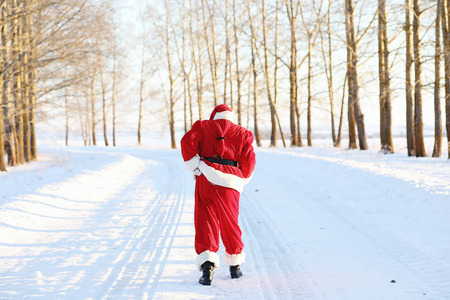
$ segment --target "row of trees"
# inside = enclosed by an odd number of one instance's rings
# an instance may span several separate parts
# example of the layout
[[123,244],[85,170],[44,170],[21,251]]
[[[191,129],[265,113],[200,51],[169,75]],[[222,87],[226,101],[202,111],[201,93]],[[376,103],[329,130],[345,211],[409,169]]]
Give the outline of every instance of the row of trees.
[[[447,137],[450,142],[449,45],[449,0],[432,1],[408,0],[395,1],[377,0],[358,2],[351,0],[221,0],[182,1],[164,0],[160,6],[150,8],[149,23],[157,37],[160,64],[167,82],[161,85],[167,100],[173,148],[175,145],[175,127],[177,100],[183,102],[184,129],[188,130],[194,119],[203,117],[204,99],[212,99],[214,103],[228,103],[237,111],[239,124],[245,125],[243,99],[247,100],[247,119],[253,118],[252,126],[258,146],[261,139],[259,123],[270,119],[270,138],[272,147],[276,145],[280,133],[284,145],[283,120],[289,120],[290,146],[302,146],[300,118],[306,115],[307,144],[312,145],[314,113],[320,110],[329,111],[333,144],[339,147],[343,135],[344,103],[346,99],[349,148],[368,149],[361,99],[364,89],[378,81],[381,150],[386,153],[394,153],[392,126],[392,101],[401,97],[406,108],[406,128],[408,155],[426,156],[423,127],[423,92],[433,94],[435,111],[435,142],[433,156],[442,156],[442,125],[441,100],[445,101]],[[445,80],[443,85],[442,76],[441,65],[445,66]],[[378,60],[378,73],[374,76],[376,67],[374,60]],[[341,98],[341,103],[335,103],[336,95]],[[435,69],[428,68],[434,60]],[[261,107],[266,115],[260,116]]]
[[[12,166],[36,159],[37,153],[35,126],[37,118],[49,120],[65,115],[66,145],[69,137],[69,119],[78,119],[80,131],[85,145],[97,143],[96,126],[102,122],[105,144],[108,145],[106,116],[111,106],[115,117],[115,106],[117,83],[122,74],[117,70],[121,64],[116,33],[117,27],[113,20],[115,15],[114,1],[62,0],[1,0],[0,5],[1,12],[0,87],[0,170],[5,172],[6,168],[4,157],[7,156],[7,163]],[[115,118],[112,123],[114,131],[112,144],[115,145]]]
[[[435,140],[433,156],[441,156],[443,127],[442,120],[446,119],[447,139],[450,131],[450,0],[427,1],[411,0],[375,0],[354,2],[350,0],[185,0],[164,0],[141,11],[134,27],[124,27],[118,20],[116,9],[121,2],[101,0],[1,0],[0,103],[0,158],[7,157],[7,163],[14,165],[35,159],[37,154],[35,127],[36,119],[65,119],[66,145],[71,131],[77,127],[85,145],[98,145],[97,128],[101,126],[104,145],[116,145],[116,117],[130,116],[137,125],[139,143],[146,120],[157,118],[166,110],[172,148],[176,148],[176,130],[182,128],[187,131],[196,119],[203,119],[207,110],[220,103],[227,103],[236,111],[238,123],[252,129],[258,146],[266,130],[272,147],[281,139],[284,146],[303,146],[305,131],[307,145],[312,146],[314,125],[326,118],[331,126],[331,137],[335,146],[340,146],[344,136],[348,136],[349,148],[368,149],[363,109],[373,103],[379,108],[381,149],[386,153],[393,153],[392,103],[404,103],[408,155],[425,156],[423,125],[423,104],[435,106]],[[140,39],[130,39],[129,29],[140,33]],[[0,170],[6,170],[5,160],[0,159]],[[427,95],[433,95],[434,102],[426,102]],[[372,96],[374,90],[378,90],[378,98]],[[440,111],[445,103],[445,115]],[[107,138],[112,131],[112,142]],[[125,95],[124,86],[130,86]]]
[[13,0],[11,1],[2,1],[0,6],[1,14],[0,32],[1,30],[0,73],[0,85],[1,89],[0,100],[1,105],[0,116],[0,171],[6,171],[4,158],[6,150],[8,157],[8,164],[13,165],[36,159],[36,147],[34,123],[34,108],[36,100],[35,90],[36,84],[35,44],[34,33],[34,25],[32,16],[36,6],[30,1],[23,1]]

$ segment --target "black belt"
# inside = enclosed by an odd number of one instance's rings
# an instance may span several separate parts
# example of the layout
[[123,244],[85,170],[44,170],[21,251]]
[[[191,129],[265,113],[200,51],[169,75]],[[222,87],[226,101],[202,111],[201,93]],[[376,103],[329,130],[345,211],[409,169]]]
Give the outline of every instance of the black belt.
[[208,161],[212,163],[217,163],[223,165],[228,165],[232,166],[237,167],[238,163],[239,162],[231,160],[225,159],[223,159],[211,157],[200,157],[203,159]]

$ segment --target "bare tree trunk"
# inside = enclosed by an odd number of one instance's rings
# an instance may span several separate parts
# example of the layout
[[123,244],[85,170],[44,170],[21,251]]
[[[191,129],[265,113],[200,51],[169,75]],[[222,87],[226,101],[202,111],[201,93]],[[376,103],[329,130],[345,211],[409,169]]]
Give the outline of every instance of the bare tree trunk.
[[146,37],[146,33],[144,27],[144,21],[142,18],[142,25],[144,32],[143,31],[142,41],[141,62],[141,71],[139,91],[140,93],[139,106],[138,127],[137,135],[138,137],[138,145],[141,145],[142,142],[141,137],[142,126],[143,110],[144,95],[145,77],[145,59]]
[[414,8],[413,31],[414,53],[415,78],[414,101],[414,117],[415,139],[415,151],[416,157],[422,157],[426,156],[426,153],[424,144],[422,110],[422,81],[421,77],[422,71],[421,50],[420,35],[419,36],[420,28],[420,17],[421,13],[420,6],[420,0],[414,0]]
[[91,120],[92,116],[90,112],[90,99],[89,92],[87,92],[85,98],[86,101],[85,106],[85,133],[87,140],[86,138],[85,146],[87,145],[91,145],[92,143],[92,122]]
[[250,0],[247,0],[247,9],[249,18],[249,22],[251,30],[251,56],[253,76],[253,88],[254,110],[254,116],[253,114],[254,122],[254,134],[257,145],[259,148],[261,145],[261,141],[258,124],[258,106],[257,75],[256,58],[257,54],[256,43],[255,31],[253,27],[253,23],[251,13],[250,4]]
[[[313,98],[312,93],[312,76],[313,78],[312,69],[312,56],[315,43],[317,37],[317,33],[320,29],[322,16],[321,15],[323,0],[320,3],[318,11],[315,6],[315,2],[313,3],[313,7],[315,11],[317,19],[311,21],[306,19],[303,8],[302,1],[298,1],[304,30],[306,33],[308,45],[308,56],[307,54],[308,64],[307,86],[308,94],[307,119],[307,140],[308,146],[312,146],[312,102]],[[310,24],[313,23],[312,29]]]
[[347,23],[346,21],[348,44],[349,44],[348,51],[350,51],[349,74],[349,84],[351,81],[351,86],[352,90],[349,89],[349,94],[351,94],[351,104],[353,107],[353,112],[355,121],[357,126],[359,143],[360,150],[367,150],[368,148],[365,132],[364,117],[360,109],[359,92],[357,66],[358,59],[357,54],[357,44],[355,34],[355,29],[353,19],[353,14],[354,8],[352,0],[346,0],[346,5]]
[[297,105],[297,63],[297,44],[296,29],[297,25],[298,5],[294,8],[294,3],[290,0],[285,2],[286,6],[286,10],[288,17],[290,28],[290,61],[289,70],[290,92],[290,112],[291,146],[299,146],[299,136],[297,130],[296,118],[298,114]]
[[[6,171],[5,156],[5,151],[4,130],[4,102],[3,92],[4,94],[3,86],[4,88],[3,81],[3,76],[0,75],[0,89],[1,87],[0,94],[0,171]],[[0,43],[1,49],[4,49],[3,39],[5,39],[4,22],[0,23]],[[4,51],[0,49],[0,67],[3,68],[4,62]],[[4,18],[3,9],[4,11],[3,5],[0,5],[0,15],[2,19]]]
[[[335,125],[334,106],[334,101],[333,78],[333,67],[332,52],[331,29],[331,14],[332,0],[328,0],[327,23],[328,50],[326,54],[324,43],[324,37],[321,38],[322,51],[325,68],[325,73],[327,78],[329,99],[330,103],[331,132],[334,147],[337,147],[337,141]],[[327,54],[328,56],[328,64],[327,61]]]
[[[8,69],[8,60],[11,60],[11,45],[10,27],[8,22],[2,22],[2,41],[3,71],[3,85],[2,96],[4,105],[3,107],[3,111],[5,119],[4,127],[5,135],[5,148],[8,158],[8,164],[13,166],[18,164],[16,149],[16,140],[13,104],[12,96],[11,83],[9,72],[4,71]],[[3,20],[8,17],[11,9],[9,2],[3,2],[1,7]]]
[[111,97],[112,105],[112,128],[113,140],[113,144],[114,148],[117,145],[116,140],[116,93],[117,71],[117,62],[118,58],[117,47],[117,40],[116,33],[114,30],[114,35],[113,56],[113,60],[112,81],[112,99]]
[[91,103],[91,114],[92,118],[91,123],[92,123],[91,127],[92,133],[92,142],[95,147],[96,145],[96,128],[95,130],[96,124],[96,119],[95,100],[95,91],[94,87],[95,77],[95,71],[91,80],[91,87],[90,91]]
[[183,76],[183,80],[184,116],[184,129],[186,133],[192,126],[193,121],[192,104],[192,99],[190,87],[190,78],[192,70],[192,64],[189,70],[187,69],[186,48],[186,37],[185,26],[184,22],[186,18],[185,11],[186,13],[186,9],[183,3],[180,14],[181,26],[181,37],[182,41],[181,50],[180,52],[177,40],[175,38],[175,43],[177,48],[177,52],[180,65]]
[[174,104],[175,105],[174,85],[175,81],[173,76],[171,56],[170,47],[170,37],[169,28],[170,24],[169,19],[169,10],[168,3],[169,2],[165,1],[166,9],[166,16],[165,33],[166,53],[166,57],[168,65],[168,72],[170,89],[169,94],[169,101],[168,106],[169,104],[168,110],[169,124],[171,139],[171,148],[174,149],[176,148],[175,131]]
[[103,134],[104,138],[105,146],[109,146],[107,135],[107,131],[106,110],[106,86],[104,76],[104,72],[103,67],[104,69],[103,62],[102,51],[100,51],[100,77],[101,81],[102,97],[102,110],[103,130]]
[[353,56],[355,55],[353,48],[352,50],[350,27],[351,17],[348,6],[348,0],[345,0],[346,10],[345,8],[346,26],[347,48],[347,71],[348,93],[348,111],[347,115],[348,119],[349,137],[349,149],[357,149],[356,136],[356,132],[355,128],[356,126],[354,110],[354,83],[355,85],[352,69]]
[[[30,144],[29,143],[30,151],[30,160],[33,161],[37,159],[37,147],[36,143],[35,120],[36,94],[36,57],[37,48],[35,44],[35,36],[33,18],[30,12],[28,15],[28,35],[29,43],[28,41],[29,48],[28,52],[29,66],[28,74],[29,92],[29,107],[28,112],[29,116]],[[35,4],[38,2],[31,1],[31,4]]]
[[444,45],[445,52],[444,50],[445,77],[445,99],[446,121],[447,143],[448,158],[450,159],[450,14],[450,0],[441,0],[442,19],[441,17],[442,24]]
[[77,104],[78,114],[80,125],[80,130],[82,135],[83,143],[84,141],[84,146],[88,145],[87,144],[86,126],[85,122],[83,122],[83,110],[80,103],[79,99],[77,99]]
[[[218,105],[217,69],[216,41],[214,23],[212,19],[213,12],[208,8],[210,19],[207,24],[205,9],[210,6],[203,0],[202,1],[202,12],[203,18],[204,36],[207,44],[207,48],[210,65],[212,79],[214,98],[214,106]],[[208,32],[207,27],[210,26],[211,30],[212,45],[210,45],[210,40],[208,36]]]
[[405,0],[405,9],[406,19],[405,23],[406,43],[406,63],[405,67],[406,77],[406,123],[407,145],[408,156],[415,156],[415,145],[414,122],[413,95],[412,69],[413,59],[412,25],[411,21],[412,9],[412,0]]
[[226,23],[227,29],[226,27],[227,39],[227,60],[228,72],[230,88],[230,107],[234,112],[235,108],[234,93],[233,83],[234,79],[233,76],[233,72],[232,53],[231,46],[232,40],[231,42],[232,37],[230,35],[230,30],[228,26],[230,21],[228,15],[229,17],[228,6],[228,0],[227,1],[227,19]]
[[[22,165],[25,161],[24,150],[24,133],[23,110],[22,80],[21,72],[22,72],[20,64],[16,64],[13,68],[13,78],[14,82],[13,89],[13,93],[15,109],[15,123],[17,162]],[[11,44],[12,48],[12,60],[20,61],[20,58],[22,54],[21,44],[22,34],[22,26],[19,16],[13,17],[12,28],[12,40]],[[13,9],[13,13],[20,11],[20,6],[17,0],[12,0]]]
[[313,48],[310,34],[308,34],[308,84],[307,82],[308,98],[307,119],[307,140],[308,146],[312,146],[312,93],[311,89],[312,81],[312,62],[311,60]]
[[225,58],[224,79],[224,86],[223,103],[227,105],[227,91],[228,75],[229,67],[231,64],[231,58],[229,30],[228,27],[228,21],[229,7],[228,0],[225,0],[225,30],[226,37],[225,44]]
[[24,70],[22,74],[22,79],[24,87],[23,90],[23,98],[22,98],[24,109],[23,113],[24,125],[24,151],[25,161],[28,162],[32,160],[31,149],[31,141],[30,110],[30,89],[31,85],[30,78],[29,74],[31,69],[30,65],[30,40],[31,42],[30,33],[30,28],[32,25],[32,21],[31,14],[29,8],[31,1],[22,1],[22,8],[24,12],[22,21],[23,25],[23,37],[21,42],[23,51],[22,58],[23,62]]
[[[3,124],[4,120],[3,115],[3,103],[2,98],[0,93],[0,171],[6,171],[6,166],[4,156],[5,158],[5,154],[4,135]],[[2,86],[2,78],[0,78],[0,86]],[[1,53],[0,56],[0,65],[2,64],[1,59]]]
[[[275,108],[276,108],[278,97],[278,59],[279,61],[278,54],[278,43],[279,21],[279,11],[280,7],[279,0],[276,0],[275,17],[275,26],[274,47],[275,58],[274,65],[274,84],[273,82],[274,88],[274,97],[273,103]],[[286,147],[286,143],[280,119],[277,113],[276,116],[281,137],[282,141],[284,147]]]
[[336,147],[340,147],[342,135],[341,136],[342,131],[343,117],[344,111],[345,93],[345,89],[347,84],[348,76],[348,71],[345,76],[343,87],[342,89],[343,89],[342,95],[341,106],[339,122],[338,133],[336,141]]
[[236,2],[237,1],[233,0],[233,27],[234,31],[235,53],[236,74],[237,92],[237,110],[238,124],[242,126],[242,97],[241,93],[242,93],[239,63],[239,50],[238,29],[236,15]]
[[442,150],[442,122],[441,118],[440,97],[440,74],[441,76],[440,66],[442,58],[441,41],[441,33],[440,35],[441,27],[441,0],[437,0],[436,14],[435,29],[435,72],[434,95],[434,101],[435,123],[435,139],[432,157],[440,157]]
[[265,4],[265,0],[262,0],[261,12],[262,14],[263,36],[264,55],[264,59],[263,72],[265,76],[266,82],[267,93],[270,107],[271,119],[271,139],[270,146],[276,147],[277,141],[277,129],[276,108],[272,98],[271,83],[269,72],[268,50],[267,39],[266,13]]
[[390,88],[389,59],[386,12],[386,0],[378,0],[378,35],[379,57],[379,79],[380,93],[379,97],[380,105],[380,129],[381,149],[385,154],[394,152],[392,139],[391,110],[391,102],[390,97],[391,93]]
[[[203,101],[202,97],[203,91],[203,67],[200,40],[199,36],[194,40],[193,32],[192,17],[193,13],[189,14],[190,26],[190,38],[191,50],[192,62],[194,65],[196,75],[196,79],[197,99],[198,107],[199,119],[202,120],[203,110]],[[196,14],[196,25],[198,31],[200,27],[198,14]],[[189,1],[191,11],[194,11],[192,4],[192,0]],[[198,60],[195,52],[195,48],[197,48],[198,56]],[[196,12],[199,8],[196,4]],[[197,43],[194,43],[196,39]]]
[[65,91],[65,127],[65,145],[68,146],[69,144],[69,113],[68,102],[67,91]]

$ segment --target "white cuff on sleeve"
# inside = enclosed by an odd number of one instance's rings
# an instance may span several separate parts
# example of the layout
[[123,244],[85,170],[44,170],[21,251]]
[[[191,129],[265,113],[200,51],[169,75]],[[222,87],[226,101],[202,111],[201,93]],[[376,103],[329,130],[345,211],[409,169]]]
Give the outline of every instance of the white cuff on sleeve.
[[198,168],[200,162],[200,158],[198,154],[191,159],[187,161],[185,161],[185,165],[186,167],[189,171],[193,171],[197,168]]

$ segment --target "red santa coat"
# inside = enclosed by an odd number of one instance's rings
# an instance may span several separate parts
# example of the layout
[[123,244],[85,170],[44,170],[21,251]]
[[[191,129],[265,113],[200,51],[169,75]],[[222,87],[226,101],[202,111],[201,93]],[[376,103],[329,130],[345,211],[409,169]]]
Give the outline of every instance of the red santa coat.
[[[213,111],[209,120],[196,121],[191,130],[185,134],[181,141],[182,155],[188,170],[192,171],[199,169],[203,175],[196,179],[196,196],[195,219],[196,235],[195,242],[196,250],[199,255],[197,259],[197,267],[207,260],[214,262],[216,269],[219,265],[219,260],[216,253],[219,246],[219,228],[226,251],[224,259],[228,265],[234,265],[242,263],[245,257],[243,251],[243,244],[241,238],[241,231],[238,224],[239,204],[239,198],[244,186],[250,179],[255,168],[255,154],[252,144],[254,135],[249,131],[233,122],[234,114],[227,105],[219,105]],[[219,164],[208,161],[204,157],[215,157],[237,162],[237,166]]]

